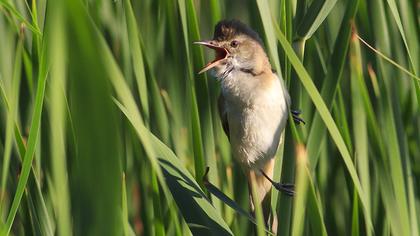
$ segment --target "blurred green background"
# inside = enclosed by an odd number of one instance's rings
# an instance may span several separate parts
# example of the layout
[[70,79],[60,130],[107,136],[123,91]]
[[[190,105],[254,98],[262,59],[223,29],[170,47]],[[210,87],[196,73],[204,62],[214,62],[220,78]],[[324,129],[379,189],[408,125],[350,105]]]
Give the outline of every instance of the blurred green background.
[[[415,0],[143,0],[0,0],[0,235],[254,235],[265,235],[271,230],[249,215],[247,183],[237,163],[232,160],[227,139],[222,130],[216,109],[216,101],[220,88],[215,78],[197,73],[213,56],[211,51],[192,45],[193,41],[212,38],[214,25],[220,20],[236,18],[250,25],[263,39],[272,65],[286,82],[292,97],[292,108],[301,110],[306,126],[296,126],[291,121],[284,132],[285,140],[280,146],[276,161],[275,180],[296,183],[296,196],[292,199],[273,190],[271,205],[279,220],[277,235],[419,235],[420,195],[419,191],[420,171],[420,2]],[[210,169],[208,179],[212,186],[204,185],[203,178],[207,165]],[[379,51],[371,50],[360,38]]]

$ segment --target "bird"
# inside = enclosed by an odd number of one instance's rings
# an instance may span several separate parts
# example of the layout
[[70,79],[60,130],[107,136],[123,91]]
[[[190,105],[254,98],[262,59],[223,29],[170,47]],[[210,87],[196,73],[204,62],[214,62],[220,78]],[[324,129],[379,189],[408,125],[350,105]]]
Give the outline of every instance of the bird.
[[[207,47],[215,50],[215,59],[207,64],[198,74],[210,71],[220,83],[221,91],[218,100],[218,110],[223,129],[229,140],[233,156],[240,164],[245,173],[249,186],[253,180],[256,190],[256,196],[250,194],[251,209],[254,210],[255,204],[261,204],[268,196],[272,185],[289,195],[293,195],[293,185],[272,182],[275,157],[288,117],[291,103],[289,94],[282,78],[272,68],[261,39],[255,31],[240,21],[234,20],[221,20],[216,24],[212,39],[195,42],[193,43]],[[297,122],[304,122],[295,111],[291,113]],[[264,210],[264,218],[267,219],[267,210]]]

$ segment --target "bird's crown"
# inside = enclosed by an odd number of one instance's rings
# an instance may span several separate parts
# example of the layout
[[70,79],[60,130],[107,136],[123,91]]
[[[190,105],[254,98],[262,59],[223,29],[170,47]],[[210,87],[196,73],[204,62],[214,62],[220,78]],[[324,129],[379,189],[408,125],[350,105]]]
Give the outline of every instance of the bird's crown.
[[237,20],[222,20],[215,26],[214,35],[213,39],[219,41],[225,41],[230,40],[239,35],[245,35],[253,39],[257,42],[262,46],[262,41],[258,34],[253,30],[249,27],[243,23]]

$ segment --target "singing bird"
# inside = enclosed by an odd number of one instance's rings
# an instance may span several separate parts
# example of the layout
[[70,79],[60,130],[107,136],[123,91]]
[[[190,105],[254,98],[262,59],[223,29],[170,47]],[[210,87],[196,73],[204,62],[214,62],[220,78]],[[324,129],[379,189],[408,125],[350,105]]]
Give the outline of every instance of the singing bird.
[[[233,156],[241,165],[248,179],[248,183],[254,180],[257,196],[251,196],[252,202],[259,205],[267,196],[272,184],[271,180],[273,176],[274,159],[280,140],[281,134],[285,127],[289,112],[290,104],[290,96],[282,80],[273,70],[264,49],[262,41],[256,32],[238,20],[222,20],[215,27],[213,39],[204,41],[195,42],[195,44],[203,45],[215,51],[215,59],[206,65],[199,73],[210,70],[221,83],[221,93],[218,100],[219,113],[223,128],[230,142]],[[293,194],[293,185],[276,183],[278,188],[289,194]],[[298,121],[302,121],[297,114],[293,113]]]

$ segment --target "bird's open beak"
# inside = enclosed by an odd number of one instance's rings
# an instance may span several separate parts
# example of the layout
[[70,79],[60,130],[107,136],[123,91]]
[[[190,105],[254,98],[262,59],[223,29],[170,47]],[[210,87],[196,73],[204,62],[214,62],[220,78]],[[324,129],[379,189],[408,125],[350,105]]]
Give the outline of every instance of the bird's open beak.
[[210,40],[208,41],[202,41],[194,42],[194,44],[203,45],[210,48],[215,50],[215,59],[207,64],[199,73],[200,74],[218,65],[223,60],[227,58],[229,52],[224,48],[217,45],[214,41]]

